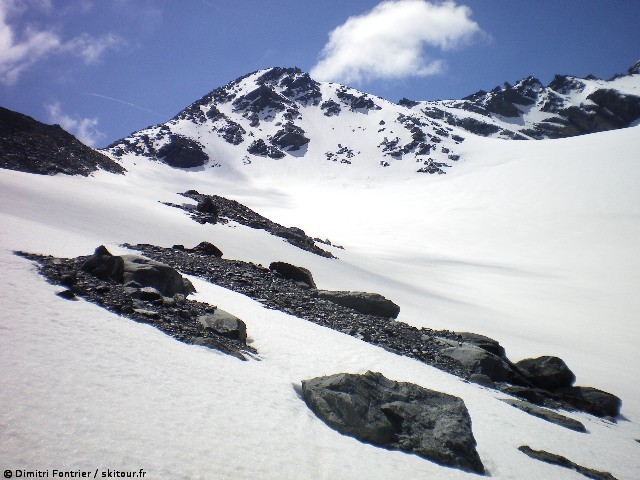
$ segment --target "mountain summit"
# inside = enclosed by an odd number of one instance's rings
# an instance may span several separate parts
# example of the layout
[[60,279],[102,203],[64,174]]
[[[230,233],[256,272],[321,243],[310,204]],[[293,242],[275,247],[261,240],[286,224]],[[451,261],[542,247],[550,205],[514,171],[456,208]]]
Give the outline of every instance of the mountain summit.
[[218,167],[237,170],[249,165],[284,159],[323,159],[337,169],[349,169],[366,173],[378,168],[440,174],[462,157],[457,148],[468,133],[506,139],[535,139],[558,138],[628,127],[640,119],[640,76],[636,65],[625,75],[619,75],[609,80],[557,75],[547,87],[531,75],[513,85],[507,83],[488,92],[482,90],[463,99],[419,102],[403,99],[397,104],[343,85],[315,81],[299,68],[272,68],[251,73],[214,90],[183,110],[168,122],[141,130],[110,145],[106,150],[117,157],[137,155],[159,160],[177,168]]

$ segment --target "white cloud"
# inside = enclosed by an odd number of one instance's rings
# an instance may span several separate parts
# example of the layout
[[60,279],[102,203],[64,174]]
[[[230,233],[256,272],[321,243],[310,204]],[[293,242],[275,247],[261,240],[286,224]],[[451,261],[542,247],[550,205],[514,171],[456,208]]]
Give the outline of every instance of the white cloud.
[[45,1],[37,2],[6,0],[0,0],[0,83],[7,85],[15,84],[23,72],[48,55],[66,53],[80,57],[87,64],[96,63],[105,51],[112,49],[116,49],[123,44],[123,39],[113,34],[108,34],[101,37],[94,37],[85,33],[65,42],[59,34],[51,30],[37,29],[31,26],[27,26],[21,30],[17,29],[11,20],[24,14],[27,8],[32,3],[42,11],[48,11],[52,8],[50,2]]
[[427,76],[441,73],[445,66],[444,61],[427,55],[426,46],[445,51],[460,46],[481,32],[479,25],[471,19],[471,10],[465,6],[458,6],[452,1],[436,4],[421,0],[389,0],[381,3],[368,13],[348,18],[346,22],[330,32],[328,42],[323,49],[320,60],[311,70],[311,76],[322,81],[360,82],[376,78],[402,78],[414,76]]
[[83,59],[86,64],[92,64],[97,63],[104,52],[110,49],[116,49],[123,44],[123,40],[118,36],[111,33],[100,37],[93,37],[85,33],[76,37],[62,45],[61,50],[62,51],[71,53]]
[[59,102],[55,102],[51,104],[45,105],[51,122],[58,124],[67,131],[75,135],[79,140],[88,145],[95,146],[105,137],[105,134],[96,128],[99,122],[97,118],[86,118],[72,117],[62,112],[61,106]]

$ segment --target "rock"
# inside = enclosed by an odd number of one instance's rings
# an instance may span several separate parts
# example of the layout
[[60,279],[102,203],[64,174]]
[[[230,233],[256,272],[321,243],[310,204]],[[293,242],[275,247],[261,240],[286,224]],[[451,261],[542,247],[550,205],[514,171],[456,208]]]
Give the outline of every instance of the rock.
[[176,294],[182,294],[186,296],[196,291],[192,283],[173,268],[165,264],[141,257],[133,255],[125,255],[121,257],[124,263],[123,283],[127,285],[132,283],[137,284],[143,287],[151,287],[155,289],[164,296],[172,297]]
[[319,297],[340,305],[353,309],[361,313],[375,315],[388,318],[396,318],[400,311],[400,307],[390,300],[379,294],[375,293],[344,291],[336,291],[318,290]]
[[197,203],[196,210],[199,212],[207,214],[215,218],[215,221],[210,223],[216,223],[218,218],[219,212],[219,208],[215,204],[210,196],[205,196],[202,200]]
[[487,376],[492,380],[498,382],[510,380],[515,374],[512,369],[505,360],[479,347],[469,344],[465,344],[461,346],[448,348],[442,351],[442,355],[455,359],[471,374],[482,374]]
[[272,144],[282,149],[290,151],[297,151],[303,146],[309,143],[310,139],[306,137],[303,129],[291,123],[286,123],[284,127],[275,134],[271,140]]
[[263,156],[267,156],[270,158],[277,159],[282,158],[285,156],[284,152],[273,146],[267,145],[263,139],[258,139],[251,143],[247,149],[247,152],[254,155]]
[[212,330],[220,335],[230,338],[239,340],[244,343],[246,343],[247,334],[246,325],[243,321],[227,312],[217,308],[213,314],[209,314],[198,317],[198,321],[207,329]]
[[203,241],[191,250],[198,253],[204,255],[213,256],[219,258],[223,256],[223,252],[219,248],[207,241]]
[[535,385],[539,387],[551,390],[571,386],[575,381],[575,376],[562,359],[552,356],[543,356],[538,358],[521,360],[515,364],[522,374]]
[[63,291],[56,293],[56,295],[64,299],[69,300],[77,300],[75,293],[71,290],[68,289]]
[[513,385],[500,385],[499,390],[507,394],[515,396],[537,405],[544,405],[548,397],[550,392],[542,389]]
[[140,288],[134,288],[131,297],[150,302],[158,301],[162,301],[164,297],[159,291],[154,288],[150,287],[144,287]]
[[620,398],[614,395],[592,387],[585,387],[575,386],[556,390],[562,397],[566,401],[578,409],[600,417],[608,416],[614,418],[619,415],[622,402]]
[[514,399],[500,399],[504,402],[518,409],[531,415],[566,428],[579,432],[586,433],[586,428],[581,422],[565,416],[551,410],[539,407],[531,403]]
[[412,453],[440,464],[478,473],[484,473],[484,467],[475,448],[476,444],[471,428],[471,420],[463,400],[457,397],[434,391],[413,384],[389,380],[379,373],[368,372],[362,375],[344,373],[302,381],[303,397],[310,409],[327,424],[341,433],[371,444],[394,450],[399,450]]
[[203,151],[203,147],[197,142],[187,137],[177,134],[169,134],[169,141],[157,151],[158,158],[172,167],[183,168],[190,168],[203,166],[209,158],[207,154]]
[[122,174],[127,171],[112,159],[85,145],[58,125],[46,125],[28,116],[0,107],[0,168],[8,169],[43,175],[54,175],[60,173],[70,175],[80,175],[87,176],[99,169],[103,169],[112,173]]
[[468,332],[455,332],[461,337],[464,343],[469,343],[500,357],[505,357],[505,350],[499,343],[499,342],[486,336],[474,333]]
[[489,388],[495,388],[495,384],[491,379],[491,378],[486,375],[482,374],[473,374],[469,377],[469,381],[476,384]]
[[316,285],[313,279],[312,273],[306,268],[300,267],[284,262],[272,262],[269,267],[269,270],[276,272],[285,278],[292,280],[309,288],[316,288]]
[[124,263],[122,257],[112,255],[103,245],[101,245],[95,249],[94,254],[85,261],[81,267],[82,270],[102,280],[110,280],[119,283],[123,283]]
[[535,450],[528,446],[524,445],[518,448],[518,450],[530,457],[537,460],[556,465],[573,470],[589,478],[596,480],[617,480],[614,476],[607,472],[599,471],[579,465],[562,456],[541,450]]

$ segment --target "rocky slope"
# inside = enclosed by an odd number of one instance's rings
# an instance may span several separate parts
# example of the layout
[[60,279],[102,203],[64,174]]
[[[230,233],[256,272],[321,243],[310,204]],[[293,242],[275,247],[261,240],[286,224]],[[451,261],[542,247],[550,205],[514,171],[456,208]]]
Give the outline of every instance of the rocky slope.
[[0,168],[16,170],[32,173],[50,175],[61,173],[72,175],[82,175],[86,176],[99,169],[103,169],[112,173],[125,173],[124,168],[107,156],[85,145],[58,125],[46,125],[28,116],[0,107]]
[[637,123],[640,118],[640,61],[630,67],[626,75],[617,75],[609,80],[603,80],[590,75],[585,78],[558,74],[546,87],[537,78],[530,76],[512,85],[506,83],[488,92],[481,90],[461,100],[445,100],[433,102],[412,102],[405,99],[401,102],[411,109],[479,135],[510,139],[529,139],[560,138],[628,127]]

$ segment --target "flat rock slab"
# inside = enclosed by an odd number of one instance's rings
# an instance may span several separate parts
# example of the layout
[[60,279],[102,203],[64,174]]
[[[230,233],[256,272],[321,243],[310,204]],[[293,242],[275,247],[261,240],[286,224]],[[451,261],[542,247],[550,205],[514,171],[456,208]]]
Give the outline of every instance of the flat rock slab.
[[512,399],[501,399],[502,401],[531,415],[566,428],[579,432],[586,433],[586,428],[581,422],[544,408],[542,408],[528,402]]
[[244,343],[246,343],[247,335],[247,330],[245,322],[231,314],[223,310],[217,308],[213,314],[209,314],[198,317],[198,320],[203,327],[211,330],[225,337],[239,340]]
[[553,464],[576,471],[588,478],[596,480],[618,480],[610,473],[596,470],[579,465],[562,456],[541,450],[535,450],[524,444],[517,449],[532,458],[548,463]]
[[338,291],[318,290],[319,297],[340,305],[353,309],[362,314],[369,314],[389,318],[396,318],[400,311],[400,307],[390,300],[379,294],[374,293],[351,291]]
[[471,429],[471,420],[463,400],[457,397],[427,389],[414,384],[389,380],[380,373],[368,372],[362,375],[344,373],[302,381],[303,398],[311,410],[327,424],[341,433],[371,444],[394,450],[400,450],[412,453],[440,464],[471,472],[484,473],[484,467],[476,450],[476,442]]

